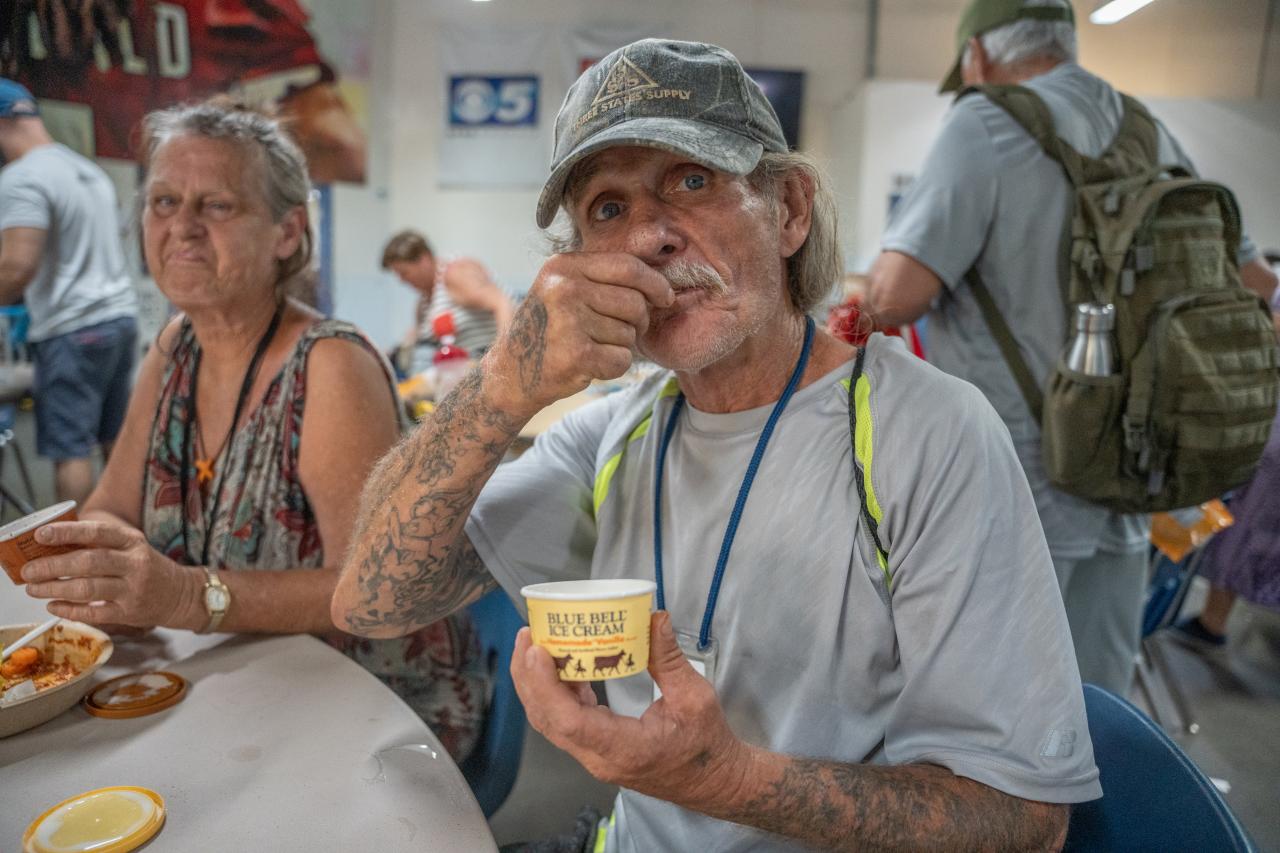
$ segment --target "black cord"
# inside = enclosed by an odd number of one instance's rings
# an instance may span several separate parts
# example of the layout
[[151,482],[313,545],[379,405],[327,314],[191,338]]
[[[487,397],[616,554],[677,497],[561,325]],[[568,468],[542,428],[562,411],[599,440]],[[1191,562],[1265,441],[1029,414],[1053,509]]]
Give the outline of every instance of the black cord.
[[[180,476],[181,510],[184,551],[189,562],[192,558],[189,546],[188,507],[189,483],[191,459],[192,432],[197,419],[196,411],[199,369],[202,353],[198,349],[193,364],[187,420],[183,442]],[[256,378],[264,355],[276,332],[282,318],[285,303],[281,302],[277,307],[271,322],[259,342],[242,381],[233,416],[223,447],[224,452],[230,453],[239,419]],[[205,532],[200,563],[196,564],[207,568],[213,529],[216,525],[217,512],[226,478],[225,465],[219,473],[210,512],[206,515],[211,519]]]

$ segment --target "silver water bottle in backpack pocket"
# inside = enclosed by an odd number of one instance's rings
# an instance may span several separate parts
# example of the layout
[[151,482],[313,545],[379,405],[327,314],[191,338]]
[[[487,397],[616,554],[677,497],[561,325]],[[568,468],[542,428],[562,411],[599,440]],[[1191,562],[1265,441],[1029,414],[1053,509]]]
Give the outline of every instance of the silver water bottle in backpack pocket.
[[1074,320],[1075,334],[1070,343],[1066,358],[1067,367],[1079,373],[1092,376],[1111,376],[1116,370],[1112,337],[1115,323],[1115,310],[1112,304],[1084,303],[1077,306]]

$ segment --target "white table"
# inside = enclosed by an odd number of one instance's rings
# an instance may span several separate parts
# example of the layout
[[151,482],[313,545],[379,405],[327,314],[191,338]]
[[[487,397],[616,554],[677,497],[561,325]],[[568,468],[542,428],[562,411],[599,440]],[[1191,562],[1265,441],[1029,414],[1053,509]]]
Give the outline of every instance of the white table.
[[[313,637],[204,636],[160,629],[144,640],[118,639],[112,660],[95,676],[99,679],[145,669],[168,669],[189,680],[188,694],[178,705],[150,716],[124,720],[97,719],[78,706],[40,727],[0,740],[0,851],[17,851],[26,825],[47,808],[78,793],[105,786],[136,784],[162,794],[168,807],[166,825],[146,847],[147,853],[226,851],[496,851],[494,840],[464,778],[430,730],[396,695],[348,658]],[[43,620],[44,608],[0,575],[0,625]]]

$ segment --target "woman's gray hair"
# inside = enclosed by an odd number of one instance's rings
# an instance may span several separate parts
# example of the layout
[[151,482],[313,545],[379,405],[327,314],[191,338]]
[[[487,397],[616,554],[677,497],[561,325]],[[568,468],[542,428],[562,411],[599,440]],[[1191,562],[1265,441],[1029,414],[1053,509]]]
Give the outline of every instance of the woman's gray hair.
[[[843,275],[843,263],[838,240],[838,217],[836,204],[824,172],[810,156],[797,152],[765,152],[756,167],[746,178],[755,191],[769,201],[772,210],[776,212],[783,196],[786,178],[794,172],[800,172],[813,188],[813,203],[810,230],[805,242],[787,261],[788,289],[792,301],[798,311],[806,314],[820,306]],[[574,252],[581,248],[581,236],[568,216],[560,215],[546,233],[548,247],[552,253]],[[572,201],[575,183],[571,175],[565,198]]]
[[304,154],[279,121],[264,112],[221,96],[200,103],[177,106],[152,112],[143,120],[143,167],[148,170],[157,151],[166,143],[180,135],[232,141],[250,152],[261,164],[264,180],[248,182],[263,187],[264,198],[273,221],[280,222],[291,210],[301,207],[304,215],[304,229],[298,249],[289,257],[280,262],[276,288],[282,294],[304,280],[312,262],[313,244],[307,207],[312,187]]
[[[990,62],[999,66],[1013,66],[1031,59],[1044,58],[1062,61],[1075,61],[1077,57],[1077,39],[1074,24],[1064,21],[1018,20],[991,30],[978,37]],[[1069,8],[1068,0],[1026,0],[1022,7],[1054,7]],[[962,64],[969,61],[971,50],[966,43],[962,57]]]

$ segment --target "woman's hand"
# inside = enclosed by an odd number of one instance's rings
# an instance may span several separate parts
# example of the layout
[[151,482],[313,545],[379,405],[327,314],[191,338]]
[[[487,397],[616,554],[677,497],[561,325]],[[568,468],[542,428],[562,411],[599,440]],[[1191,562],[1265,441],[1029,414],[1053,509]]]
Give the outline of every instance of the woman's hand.
[[82,622],[146,628],[156,625],[200,631],[207,619],[202,602],[205,574],[199,567],[181,566],[157,552],[137,529],[111,521],[79,521],[48,524],[35,533],[39,545],[76,547],[81,550],[31,561],[22,569],[28,596],[50,600],[47,609],[54,615]]

